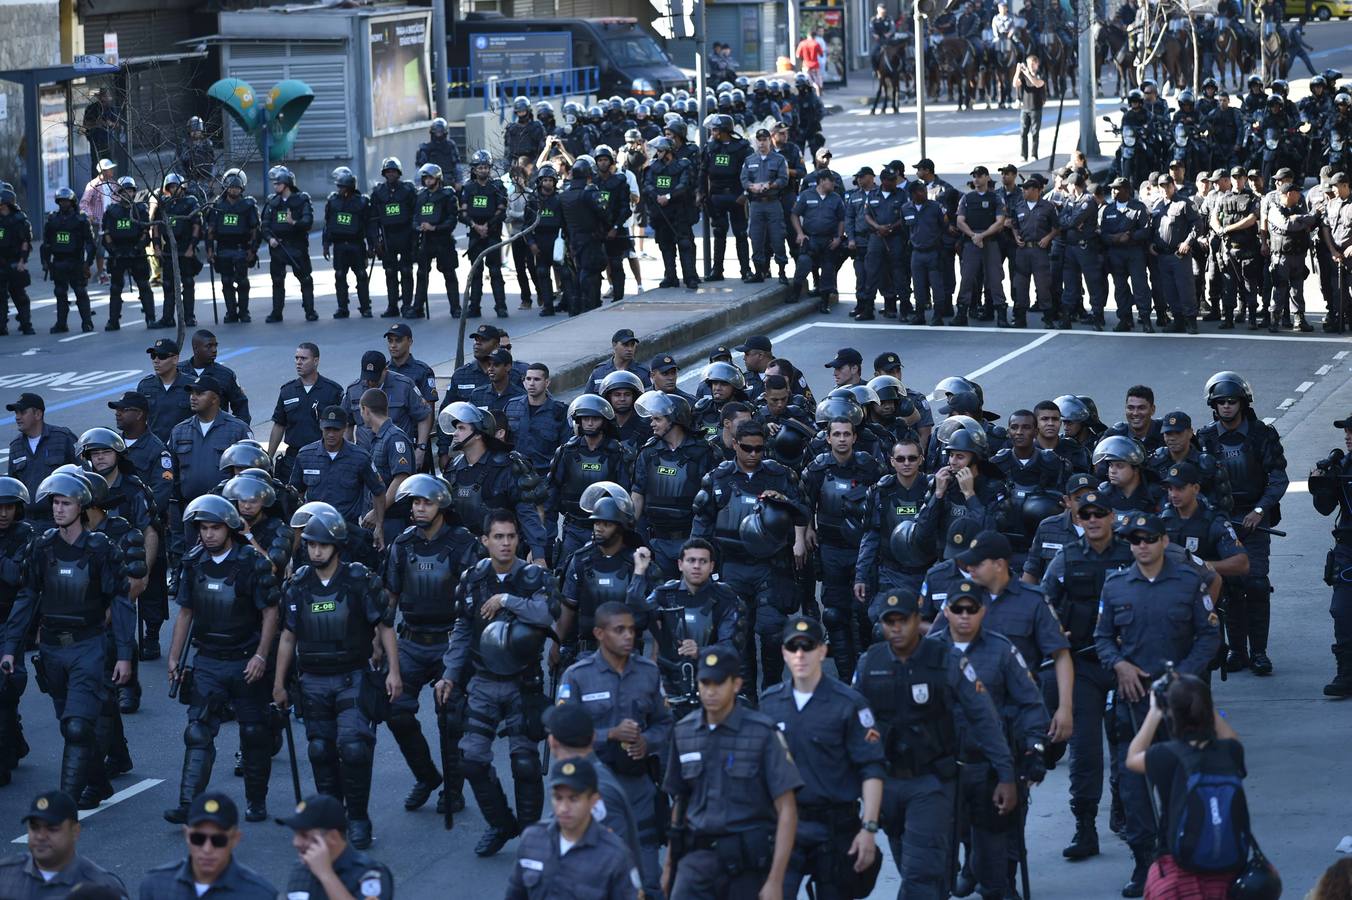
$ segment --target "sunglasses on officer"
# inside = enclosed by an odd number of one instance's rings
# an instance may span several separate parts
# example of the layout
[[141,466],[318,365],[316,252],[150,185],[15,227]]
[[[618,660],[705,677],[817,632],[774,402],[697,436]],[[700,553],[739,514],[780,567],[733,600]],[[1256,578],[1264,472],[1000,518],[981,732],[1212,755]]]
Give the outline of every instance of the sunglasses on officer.
[[1082,520],[1101,519],[1109,517],[1112,513],[1108,511],[1093,507],[1080,509],[1077,513],[1077,518]]
[[816,642],[808,639],[795,639],[784,645],[785,651],[791,654],[804,653],[809,653],[815,650],[820,645]]
[[898,454],[893,456],[892,455],[892,460],[899,463],[912,462],[916,462],[920,460],[921,456],[913,454]]
[[743,442],[738,442],[737,447],[745,453],[750,454],[763,454],[767,451],[765,444],[751,444]]
[[228,833],[220,832],[209,833],[198,831],[191,831],[188,835],[188,839],[192,845],[200,847],[209,841],[212,847],[219,849],[225,848],[229,844],[230,836]]
[[979,606],[965,604],[948,606],[947,610],[953,614],[959,616],[975,616],[981,611]]
[[1128,536],[1128,540],[1131,545],[1152,545],[1158,543],[1162,536],[1158,534],[1139,532],[1133,532]]

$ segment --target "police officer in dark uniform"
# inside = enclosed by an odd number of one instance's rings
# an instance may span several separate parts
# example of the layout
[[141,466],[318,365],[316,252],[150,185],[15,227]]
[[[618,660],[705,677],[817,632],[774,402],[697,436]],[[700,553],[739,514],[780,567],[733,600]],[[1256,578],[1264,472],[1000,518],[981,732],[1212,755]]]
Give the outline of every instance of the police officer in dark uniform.
[[412,328],[404,323],[398,323],[389,327],[384,334],[389,354],[387,370],[406,377],[412,382],[427,405],[434,409],[438,407],[439,396],[436,383],[436,374],[431,365],[412,356],[413,333]]
[[[1255,327],[1254,318],[1257,314],[1258,289],[1262,280],[1262,265],[1259,220],[1259,200],[1249,189],[1229,189],[1227,184],[1225,191],[1211,206],[1210,224],[1219,241],[1218,263],[1223,275],[1222,307],[1223,315],[1220,329],[1233,329],[1236,320],[1235,309],[1238,302],[1240,313],[1238,319],[1247,319]],[[1242,175],[1244,170],[1237,166],[1231,173],[1238,171]]]
[[556,241],[563,226],[561,196],[558,190],[558,173],[554,166],[546,164],[537,171],[535,178],[535,189],[527,196],[523,228],[535,227],[525,239],[532,256],[532,271],[536,289],[540,298],[540,316],[544,317],[556,315],[554,282],[556,278],[561,289],[566,286],[566,278],[560,265],[554,261],[553,252]]
[[[343,561],[342,545],[348,540],[346,523],[330,515],[313,515],[300,534],[309,564],[298,567],[282,587],[280,606],[283,623],[273,687],[274,702],[284,710],[288,705],[287,677],[294,659],[299,668],[299,690],[308,744],[308,754],[318,792],[344,798],[348,821],[348,838],[357,849],[369,847],[373,834],[367,812],[376,739],[373,721],[386,695],[391,702],[402,693],[399,656],[380,577],[361,563]],[[378,639],[389,673],[383,678],[370,668],[373,642]]]
[[322,239],[324,258],[333,260],[338,306],[333,318],[347,318],[349,314],[348,293],[348,272],[355,275],[359,309],[362,318],[371,318],[369,283],[367,266],[368,244],[375,244],[374,218],[370,200],[357,190],[356,178],[349,167],[344,166],[334,170],[333,177],[337,190],[329,194],[326,204]]
[[[7,335],[9,300],[13,299],[21,334],[30,335],[35,333],[31,323],[30,302],[27,291],[32,278],[27,269],[32,239],[32,227],[26,213],[20,208],[14,191],[7,184],[0,192],[0,335]],[[120,284],[115,278],[111,295],[120,298]]]
[[1308,484],[1315,510],[1326,516],[1337,511],[1333,530],[1334,546],[1326,556],[1324,580],[1333,590],[1329,613],[1333,621],[1333,653],[1336,665],[1336,674],[1323,690],[1324,696],[1337,697],[1352,696],[1352,574],[1352,492],[1348,491],[1352,483],[1352,458],[1347,451],[1352,451],[1352,416],[1334,421],[1334,427],[1344,431],[1344,448],[1336,449],[1313,467]]
[[[13,413],[19,432],[9,445],[7,474],[23,482],[31,496],[35,496],[42,481],[60,466],[78,461],[78,437],[65,426],[47,424],[45,417],[45,401],[39,394],[24,392],[15,400],[7,404],[5,409]],[[34,528],[50,526],[50,517],[42,512],[32,517],[42,524],[35,524]]]
[[[248,424],[221,409],[221,400],[226,390],[213,376],[203,374],[187,385],[193,415],[174,426],[167,444],[174,460],[175,500],[180,510],[190,501],[212,490],[219,481],[219,461],[223,452],[238,441],[252,438]],[[178,512],[170,511],[170,523],[174,537],[184,534],[177,526]]]
[[[148,208],[145,203],[136,201],[137,184],[133,178],[125,176],[119,179],[115,200],[105,210],[100,232],[109,257],[108,272],[111,279],[108,323],[104,326],[106,331],[115,331],[120,328],[123,282],[125,277],[134,282],[138,290],[142,311],[147,325],[153,327],[155,322],[154,301],[149,282],[149,264],[144,251],[150,242],[151,228]],[[27,273],[19,272],[9,278],[21,277]],[[26,263],[26,249],[20,262]],[[15,234],[20,233],[16,221]],[[11,207],[10,218],[16,213]],[[27,227],[26,217],[21,226]]]
[[1227,670],[1234,672],[1249,666],[1256,675],[1271,675],[1272,665],[1267,653],[1273,587],[1269,578],[1271,535],[1261,527],[1273,527],[1280,522],[1279,502],[1289,484],[1283,447],[1277,429],[1260,421],[1253,409],[1253,393],[1248,383],[1236,373],[1227,371],[1214,374],[1206,384],[1206,399],[1216,420],[1197,430],[1197,439],[1202,451],[1211,454],[1228,470],[1233,505],[1228,514],[1240,525],[1238,532],[1251,562],[1247,576],[1228,582],[1227,623],[1230,653],[1226,661]]
[[973,190],[963,195],[958,206],[956,224],[962,235],[959,245],[961,282],[956,305],[955,325],[967,324],[969,310],[979,289],[984,290],[986,306],[995,306],[1001,325],[1008,324],[1003,287],[1002,255],[999,236],[1004,233],[1010,210],[997,191],[990,189],[990,174],[987,166],[977,166],[972,170]]
[[1302,332],[1314,331],[1305,318],[1304,280],[1309,275],[1306,259],[1312,246],[1312,232],[1318,225],[1318,217],[1310,212],[1305,205],[1300,185],[1293,180],[1285,184],[1280,203],[1270,204],[1264,221],[1266,241],[1270,252],[1268,263],[1273,297],[1267,331],[1275,333],[1282,327],[1290,327],[1292,307],[1294,307],[1296,328]]
[[1186,461],[1170,466],[1161,476],[1168,491],[1169,502],[1160,517],[1171,543],[1192,556],[1195,562],[1199,560],[1218,575],[1225,577],[1242,577],[1247,574],[1249,566],[1248,557],[1225,513],[1210,506],[1201,494],[1202,475],[1195,465]]
[[439,774],[417,719],[419,694],[423,686],[433,684],[441,678],[443,653],[456,618],[454,595],[462,573],[478,559],[479,546],[467,529],[447,522],[446,515],[453,505],[446,483],[428,474],[416,474],[403,481],[396,496],[399,502],[410,504],[410,525],[391,544],[385,570],[385,582],[390,601],[391,615],[396,608],[403,616],[397,630],[401,680],[405,689],[393,703],[387,723],[416,781],[404,801],[405,809],[415,810],[424,805],[431,794],[445,779],[446,788],[441,801],[452,814],[463,807],[463,777],[460,771],[459,731],[447,731],[445,717],[441,715],[441,758],[451,771]]
[[1032,411],[1020,408],[1009,415],[1006,430],[1010,444],[997,453],[989,462],[1005,476],[1006,503],[1000,513],[1001,529],[1010,540],[1015,551],[1013,562],[1016,571],[1020,571],[1038,526],[1044,518],[1054,512],[1058,504],[1060,489],[1071,472],[1064,460],[1053,451],[1040,447],[1035,443],[1036,421]]
[[1059,220],[1062,236],[1066,244],[1062,284],[1062,317],[1058,327],[1070,326],[1072,314],[1084,314],[1082,299],[1086,288],[1089,296],[1089,320],[1096,332],[1104,329],[1103,311],[1107,301],[1107,281],[1102,262],[1102,245],[1098,232],[1098,217],[1105,190],[1100,184],[1086,187],[1083,193],[1062,205]]
[[563,291],[568,314],[574,316],[601,306],[600,285],[602,271],[606,268],[605,237],[610,230],[610,209],[606,200],[592,181],[597,173],[591,157],[580,157],[570,169],[570,180],[559,199],[567,256],[572,265],[563,267]]
[[743,280],[750,278],[747,213],[740,177],[745,160],[752,152],[749,142],[734,133],[734,121],[730,115],[716,115],[710,127],[711,139],[702,150],[700,167],[699,206],[708,215],[714,235],[713,267],[706,281],[723,281],[723,263],[726,253],[727,234],[731,226],[735,251]]
[[1130,331],[1133,327],[1132,308],[1134,304],[1143,332],[1154,333],[1154,325],[1149,321],[1150,295],[1147,280],[1145,253],[1151,230],[1151,217],[1144,205],[1133,197],[1133,186],[1127,178],[1119,177],[1112,182],[1113,198],[1098,209],[1098,234],[1107,251],[1107,270],[1112,279],[1119,320],[1113,331],[1122,332]]
[[745,378],[741,370],[730,362],[720,360],[709,364],[704,370],[700,391],[707,389],[708,395],[702,397],[694,404],[693,423],[696,430],[702,432],[708,440],[714,440],[722,427],[723,409],[727,403],[735,401],[749,402]]
[[328,896],[322,880],[331,875],[337,879],[352,897],[360,896],[365,900],[387,900],[394,896],[394,879],[388,867],[357,848],[357,842],[347,840],[352,828],[342,800],[322,792],[307,798],[297,805],[293,814],[277,822],[294,830],[292,844],[303,858],[292,869],[285,892],[287,896],[303,894],[307,897]]
[[373,388],[379,389],[386,395],[388,414],[396,427],[416,443],[416,464],[421,465],[429,442],[432,425],[431,408],[425,403],[417,385],[405,376],[389,371],[386,358],[380,351],[370,350],[362,354],[360,376],[346,387],[342,403],[344,411],[355,426],[352,435],[360,446],[370,448],[376,436],[360,417],[360,401],[366,391]]
[[[236,537],[246,527],[232,501],[209,493],[191,502],[183,512],[184,523],[195,529],[200,542],[184,555],[176,580],[178,612],[169,654],[168,679],[182,691],[187,690],[188,724],[184,733],[185,752],[178,804],[163,814],[170,823],[186,824],[192,800],[207,789],[216,754],[215,741],[227,703],[239,723],[248,821],[259,822],[267,819],[266,798],[271,766],[272,734],[267,722],[268,683],[265,677],[277,630],[277,583],[270,560]],[[191,667],[184,666],[186,643],[190,642],[195,650]]]
[[369,492],[374,513],[371,531],[377,551],[384,548],[382,528],[386,509],[384,483],[372,464],[370,451],[345,439],[349,418],[342,407],[332,406],[324,410],[320,419],[321,439],[305,446],[299,451],[288,482],[307,502],[319,501],[332,505],[345,520],[350,530],[358,529],[365,510],[366,497]]
[[487,412],[462,402],[455,402],[443,409],[438,418],[441,432],[448,437],[447,453],[454,449],[459,453],[453,464],[443,465],[442,471],[451,488],[453,507],[460,523],[475,536],[482,536],[485,516],[492,509],[501,507],[515,510],[531,557],[542,562],[545,558],[548,538],[539,506],[547,500],[547,492],[527,461],[515,452],[509,452],[495,435],[496,424]]
[[837,416],[829,419],[827,437],[829,449],[812,460],[803,471],[801,485],[802,496],[813,516],[813,525],[808,534],[809,544],[816,544],[818,566],[822,587],[823,623],[830,638],[832,657],[842,680],[848,680],[853,672],[854,661],[866,646],[872,629],[865,616],[865,607],[854,598],[855,566],[859,545],[865,530],[866,496],[882,476],[882,470],[873,456],[855,449],[855,428],[849,418]]
[[854,599],[862,604],[882,591],[916,590],[929,566],[934,561],[933,542],[915,534],[915,520],[929,492],[929,486],[923,472],[923,456],[915,439],[903,438],[894,442],[887,452],[889,472],[870,488],[865,503],[863,536],[859,544],[853,588]]
[[975,422],[972,429],[961,427],[953,432],[942,446],[941,464],[932,475],[932,489],[917,517],[917,528],[920,534],[928,536],[937,543],[939,535],[946,535],[952,522],[962,519],[969,539],[981,531],[998,528],[997,516],[1005,494],[1002,483],[988,476],[982,468],[988,454],[989,439]]
[[[1037,297],[1036,309],[1042,311],[1043,327],[1052,327],[1058,317],[1057,294],[1053,289],[1050,249],[1059,232],[1058,209],[1041,195],[1046,183],[1039,174],[1028,177],[1021,186],[1023,197],[1011,204],[1009,212],[1010,226],[1016,246],[1012,269],[1013,327],[1026,327],[1026,317],[1031,306],[1029,284],[1030,277],[1036,287]],[[997,325],[1001,310],[997,307]]]
[[503,411],[515,451],[525,459],[538,477],[545,478],[555,450],[571,436],[572,432],[567,416],[567,405],[549,393],[549,368],[541,363],[528,366],[522,385],[525,394],[513,397],[507,401]]
[[1197,334],[1197,302],[1190,254],[1198,242],[1200,217],[1194,204],[1182,195],[1171,176],[1161,175],[1156,182],[1165,193],[1155,208],[1150,250],[1157,266],[1156,270],[1163,287],[1164,298],[1174,316],[1167,332]]
[[[515,162],[520,156],[528,156],[532,162],[540,155],[545,145],[546,131],[543,125],[535,119],[529,99],[523,96],[518,96],[513,101],[513,112],[514,120],[508,124],[504,130],[505,154],[509,162]],[[471,160],[471,167],[478,165]]]
[[421,186],[416,195],[412,222],[417,241],[416,255],[417,265],[416,289],[410,306],[401,308],[400,313],[407,318],[430,317],[428,286],[433,263],[442,274],[452,317],[457,319],[460,314],[460,295],[455,271],[458,264],[453,233],[460,216],[457,193],[443,182],[444,171],[433,162],[420,165],[418,175]]
[[802,499],[793,470],[765,458],[767,442],[763,426],[751,420],[737,426],[735,460],[721,463],[705,477],[694,502],[695,519],[690,536],[711,539],[719,550],[720,580],[734,589],[746,605],[745,656],[747,687],[754,693],[756,667],[755,636],[761,636],[760,665],[765,685],[778,682],[782,673],[782,659],[775,640],[782,631],[786,616],[798,606],[797,594],[790,585],[794,565],[800,568],[808,563],[807,525],[808,511]]
[[268,455],[274,455],[283,440],[286,445],[285,455],[278,458],[276,464],[277,476],[284,481],[289,479],[297,455],[302,447],[319,440],[322,436],[319,421],[321,413],[329,407],[343,404],[344,387],[319,373],[319,346],[307,341],[298,345],[295,354],[297,378],[282,384],[272,416],[272,426],[268,444]]
[[631,455],[651,436],[651,431],[646,421],[635,413],[635,404],[638,397],[645,392],[646,384],[632,371],[617,371],[609,374],[601,383],[597,393],[611,405],[615,415],[615,428],[617,437]]
[[38,622],[38,661],[35,674],[39,684],[52,698],[65,743],[60,776],[61,789],[90,810],[111,794],[102,764],[108,737],[95,727],[112,687],[104,670],[110,629],[115,659],[112,682],[118,686],[130,680],[136,640],[136,611],[129,598],[128,572],[119,547],[108,535],[85,528],[83,511],[94,504],[89,483],[78,476],[58,472],[41,481],[35,496],[36,503],[49,502],[54,525],[31,543],[23,582],[9,615],[0,652],[0,672],[13,677],[16,659],[23,650],[35,617]]
[[880,291],[884,299],[883,316],[889,318],[910,313],[910,292],[908,240],[908,227],[903,214],[908,198],[897,186],[898,173],[890,167],[882,169],[880,186],[869,193],[856,213],[854,232],[862,253],[864,274],[863,291],[857,302],[853,318],[870,321],[874,314],[873,299]]
[[[472,178],[461,187],[459,219],[468,229],[467,259],[472,262],[501,240],[501,231],[507,210],[506,191],[501,181],[492,178],[492,162],[490,154],[483,149],[474,153],[470,161]],[[488,270],[496,315],[505,319],[507,312],[502,267],[501,251],[493,251],[482,266]],[[472,318],[479,318],[483,275],[482,269],[469,286],[467,315]]]
[[[145,900],[197,900],[199,885],[209,891],[243,900],[272,900],[278,896],[278,889],[255,870],[241,863],[234,849],[241,837],[238,808],[228,795],[218,791],[208,791],[198,796],[187,811],[184,833],[185,844],[190,844],[185,857],[151,868],[140,883],[139,896]],[[224,853],[215,845],[223,840]],[[203,848],[194,853],[194,847]]]
[[662,880],[672,900],[739,897],[782,894],[797,825],[795,790],[804,785],[784,737],[771,719],[737,702],[742,686],[742,663],[734,649],[719,644],[700,654],[698,676],[702,709],[692,712],[675,725],[671,758],[667,762],[664,790],[673,797],[669,850]]
[[852,687],[862,694],[873,714],[877,736],[885,757],[882,817],[894,861],[906,884],[906,896],[934,900],[945,896],[949,872],[959,744],[957,714],[961,708],[965,741],[982,753],[997,775],[992,799],[1000,815],[1013,814],[1018,804],[1014,765],[997,710],[967,657],[941,641],[923,640],[918,596],[910,592],[887,593],[879,607],[883,641],[873,645],[859,661]]
[[796,896],[803,877],[812,878],[816,896],[830,900],[854,896],[851,886],[862,879],[875,878],[882,861],[876,843],[883,792],[884,756],[872,711],[863,697],[843,683],[822,673],[822,663],[826,655],[826,632],[817,620],[797,615],[787,622],[782,639],[783,657],[793,680],[771,686],[761,697],[759,710],[779,726],[805,783],[797,794],[798,822],[793,852],[785,879],[785,896]]
[[394,318],[413,308],[414,217],[418,192],[413,183],[402,179],[402,164],[397,157],[386,157],[381,164],[381,175],[385,180],[372,188],[370,195],[370,217],[375,249],[384,270],[387,289],[387,307],[381,314],[381,318]]
[[93,265],[97,249],[91,225],[86,214],[79,210],[77,197],[70,187],[61,187],[55,194],[56,211],[48,213],[44,226],[41,254],[44,276],[52,279],[56,304],[56,321],[50,332],[55,334],[68,332],[69,299],[67,291],[73,291],[81,322],[82,333],[94,331],[87,287],[88,272]]
[[460,186],[459,167],[461,160],[459,148],[455,141],[449,137],[448,124],[443,117],[435,117],[429,125],[429,140],[420,145],[415,156],[415,166],[421,168],[429,164],[438,166],[444,175],[447,184],[453,188]]
[[1160,422],[1159,430],[1164,446],[1157,449],[1150,455],[1148,462],[1157,479],[1162,479],[1170,467],[1182,462],[1187,462],[1196,467],[1201,480],[1202,492],[1209,506],[1228,513],[1232,505],[1228,471],[1215,456],[1198,449],[1193,430],[1191,417],[1183,411],[1175,411],[1167,414]]
[[631,212],[629,181],[624,172],[617,170],[614,150],[608,144],[599,144],[592,150],[596,171],[593,182],[607,211],[606,218],[607,227],[604,236],[604,250],[607,262],[606,268],[612,291],[610,295],[613,303],[623,299],[625,280],[625,264],[633,245],[628,231]]
[[[35,535],[33,526],[22,519],[31,500],[27,488],[17,479],[0,476],[0,620],[7,619],[23,586],[29,546]],[[11,772],[29,752],[29,746],[23,738],[19,705],[28,677],[22,654],[17,654],[10,669],[0,673],[0,786],[6,786],[11,780]]]
[[1092,459],[1095,471],[1101,471],[1102,465],[1107,467],[1107,480],[1098,487],[1104,499],[1121,519],[1128,511],[1158,512],[1163,505],[1164,493],[1160,486],[1147,478],[1145,451],[1138,440],[1124,435],[1108,435],[1096,445]]
[[[549,574],[540,566],[528,565],[518,557],[519,530],[513,514],[497,508],[485,516],[482,541],[489,555],[466,572],[460,585],[459,611],[445,655],[443,676],[436,687],[438,701],[445,705],[458,687],[467,693],[461,747],[464,775],[489,826],[474,849],[477,856],[493,856],[526,825],[540,819],[544,796],[538,741],[544,737],[541,716],[549,701],[542,689],[541,652],[551,626]],[[511,770],[515,788],[516,816],[508,809],[506,797],[493,768],[493,742],[500,733],[508,738]]]
[[574,659],[595,652],[598,646],[595,634],[597,609],[606,603],[623,602],[635,577],[633,551],[638,542],[634,533],[633,503],[626,497],[603,496],[591,503],[592,511],[588,519],[592,526],[592,538],[569,557],[563,568],[560,609],[557,629],[565,659]]
[[1098,480],[1089,473],[1078,472],[1069,476],[1061,497],[1063,511],[1045,518],[1038,525],[1022,568],[1022,579],[1030,583],[1040,583],[1051,560],[1069,543],[1079,538],[1084,533],[1076,517],[1079,500],[1084,494],[1098,488]]
[[[558,689],[558,705],[578,704],[585,711],[594,727],[596,756],[613,773],[634,816],[639,843],[639,866],[644,887],[660,897],[660,867],[658,860],[663,824],[657,820],[666,804],[659,804],[652,772],[669,746],[673,717],[663,690],[659,665],[634,649],[639,633],[635,625],[635,612],[621,601],[611,599],[595,607],[592,634],[588,636],[596,651],[584,656],[562,674]],[[600,507],[615,501],[601,500]]]
[[677,256],[687,290],[696,290],[699,284],[691,226],[697,213],[691,203],[697,192],[697,166],[677,155],[676,146],[670,137],[657,139],[653,146],[653,160],[645,171],[641,192],[648,204],[648,221],[653,227],[664,262],[664,277],[658,288],[678,287]]
[[641,447],[635,464],[632,493],[639,533],[651,551],[658,575],[663,578],[675,578],[680,548],[691,531],[693,520],[692,504],[705,474],[714,466],[713,453],[708,443],[691,434],[690,404],[683,397],[650,390],[641,395],[635,405],[636,413],[650,424],[653,437]]
[[242,521],[241,539],[267,558],[276,574],[284,573],[292,554],[292,533],[289,527],[289,519],[279,515],[278,492],[267,472],[260,469],[246,469],[244,473],[227,480],[221,490],[221,496],[236,505]]
[[1131,849],[1136,865],[1122,895],[1132,897],[1142,896],[1157,837],[1146,778],[1125,768],[1127,736],[1135,734],[1148,708],[1150,684],[1171,666],[1178,672],[1204,678],[1220,644],[1218,620],[1201,572],[1187,564],[1166,559],[1165,548],[1168,544],[1163,524],[1155,514],[1133,513],[1116,530],[1130,541],[1134,563],[1105,580],[1100,596],[1100,610],[1094,633],[1096,651],[1101,665],[1116,674],[1114,724],[1119,741],[1116,748],[1121,793],[1127,819],[1124,838]]
[[930,197],[925,182],[917,180],[908,184],[909,204],[903,214],[909,227],[910,257],[910,269],[915,300],[915,311],[910,320],[911,325],[925,324],[924,312],[928,307],[934,309],[929,325],[942,325],[951,299],[951,292],[942,263],[953,254],[946,247],[950,220],[943,203]]
[[800,295],[809,275],[815,270],[817,286],[821,296],[820,311],[828,312],[836,294],[836,274],[839,262],[838,253],[844,242],[844,224],[846,209],[841,193],[837,191],[834,173],[827,171],[821,175],[815,184],[801,193],[791,210],[790,221],[795,233],[796,245],[794,287],[789,299],[792,303]]
[[[178,293],[181,288],[184,326],[195,327],[195,280],[203,266],[199,256],[198,244],[203,234],[203,220],[198,198],[186,189],[184,176],[171,172],[163,179],[162,194],[157,200],[153,211],[155,248],[160,260],[164,297],[160,320],[153,326],[159,328],[174,327]],[[172,270],[174,255],[179,269],[179,282],[175,285]],[[165,231],[172,231],[175,247],[171,250]]]
[[239,384],[235,373],[232,369],[217,362],[219,343],[217,337],[208,329],[198,329],[191,337],[191,353],[188,358],[178,363],[179,370],[191,377],[205,375],[212,377],[224,389],[220,395],[221,405],[247,424],[252,422],[247,397]]
[[275,192],[266,201],[260,215],[261,222],[259,233],[271,249],[269,267],[272,283],[272,310],[266,320],[270,323],[281,322],[286,293],[285,283],[286,271],[289,266],[300,285],[305,321],[315,321],[319,318],[314,306],[314,289],[308,237],[314,218],[311,200],[307,193],[298,191],[293,173],[285,166],[275,166],[268,174]]
[[253,197],[244,195],[245,181],[242,173],[232,171],[223,176],[223,192],[209,208],[206,219],[207,238],[206,247],[208,261],[220,273],[225,307],[224,323],[249,322],[249,270],[255,261],[261,221],[257,204]]
[[614,412],[609,403],[595,394],[582,394],[568,408],[568,419],[574,423],[577,433],[557,449],[551,464],[548,480],[549,498],[546,508],[550,512],[549,529],[553,538],[554,513],[562,513],[564,519],[561,536],[552,557],[557,565],[588,541],[592,530],[579,501],[587,487],[599,481],[613,482],[628,490],[632,482],[633,454],[615,437]]

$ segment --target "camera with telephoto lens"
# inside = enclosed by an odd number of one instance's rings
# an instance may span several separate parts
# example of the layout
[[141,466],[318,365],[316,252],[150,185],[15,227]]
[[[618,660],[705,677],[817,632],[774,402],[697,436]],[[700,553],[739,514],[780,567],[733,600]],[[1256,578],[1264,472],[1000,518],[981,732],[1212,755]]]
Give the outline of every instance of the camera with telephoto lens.
[[1172,661],[1166,661],[1165,666],[1165,673],[1155,680],[1150,687],[1154,696],[1156,708],[1167,717],[1168,708],[1167,697],[1168,690],[1172,683],[1179,677]]
[[1343,449],[1339,448],[1335,448],[1324,458],[1316,462],[1314,465],[1315,470],[1321,472],[1328,472],[1340,466],[1346,455]]

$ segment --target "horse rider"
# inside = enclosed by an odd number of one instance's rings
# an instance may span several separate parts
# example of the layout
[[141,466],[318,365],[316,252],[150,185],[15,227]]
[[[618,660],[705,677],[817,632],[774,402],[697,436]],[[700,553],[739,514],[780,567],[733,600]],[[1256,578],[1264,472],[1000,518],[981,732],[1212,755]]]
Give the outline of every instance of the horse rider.
[[873,68],[877,69],[881,57],[882,47],[895,32],[895,22],[887,13],[885,3],[876,5],[875,17],[869,22],[869,33],[871,37],[872,45],[870,52],[870,60]]

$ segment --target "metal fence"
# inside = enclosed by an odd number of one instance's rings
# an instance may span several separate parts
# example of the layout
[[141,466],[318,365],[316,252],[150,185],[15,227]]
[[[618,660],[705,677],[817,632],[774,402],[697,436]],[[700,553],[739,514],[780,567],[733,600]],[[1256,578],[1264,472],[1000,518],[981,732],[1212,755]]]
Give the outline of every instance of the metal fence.
[[599,69],[593,66],[551,70],[513,78],[492,78],[473,80],[469,68],[453,68],[449,70],[448,96],[462,98],[482,95],[484,111],[497,113],[502,121],[508,117],[513,99],[518,96],[530,97],[532,104],[543,99],[568,96],[595,96],[599,90]]

